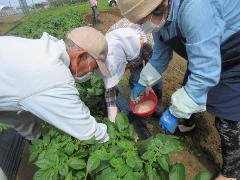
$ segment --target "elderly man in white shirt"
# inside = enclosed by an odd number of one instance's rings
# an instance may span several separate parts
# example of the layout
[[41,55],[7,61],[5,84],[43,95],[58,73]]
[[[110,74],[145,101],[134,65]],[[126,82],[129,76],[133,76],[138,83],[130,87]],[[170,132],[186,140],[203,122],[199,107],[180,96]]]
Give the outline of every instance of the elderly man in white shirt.
[[36,120],[40,119],[49,123],[74,137],[80,140],[84,140],[93,139],[102,142],[108,141],[107,128],[105,124],[97,123],[94,117],[91,116],[88,107],[80,100],[78,91],[75,86],[75,80],[85,80],[89,78],[94,70],[99,69],[103,76],[107,76],[108,72],[105,63],[107,52],[107,43],[104,36],[98,31],[90,27],[81,27],[73,30],[67,35],[65,40],[59,40],[44,32],[40,39],[29,39],[7,36],[0,37],[0,80],[1,84],[0,89],[0,122],[12,124],[17,131],[27,139],[31,140],[39,136]]

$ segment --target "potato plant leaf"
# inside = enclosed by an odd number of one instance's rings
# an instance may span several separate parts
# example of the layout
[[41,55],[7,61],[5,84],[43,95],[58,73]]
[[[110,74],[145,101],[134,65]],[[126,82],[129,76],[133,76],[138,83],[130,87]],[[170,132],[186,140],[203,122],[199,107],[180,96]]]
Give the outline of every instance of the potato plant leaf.
[[207,171],[203,171],[199,173],[192,179],[195,180],[207,180],[211,179],[211,173]]
[[65,163],[63,164],[59,167],[59,174],[64,177],[67,176],[68,172],[69,174],[69,169],[67,164]]
[[127,116],[123,113],[121,112],[120,114],[119,112],[116,118],[116,122],[115,122],[117,127],[120,132],[129,127],[129,122]]
[[153,167],[151,165],[147,164],[146,166],[146,170],[147,176],[149,180],[154,180],[154,176]]
[[45,159],[41,159],[35,162],[35,164],[36,166],[42,169],[47,169],[53,166],[53,162],[49,161],[51,160]]
[[133,168],[137,165],[138,157],[137,159],[137,154],[135,152],[129,151],[127,154],[126,162],[129,167]]
[[72,174],[72,172],[69,172],[66,177],[65,180],[72,180],[73,179]]
[[116,172],[119,178],[120,176],[120,178],[123,177],[126,173],[127,175],[127,171],[128,173],[131,169],[127,166],[123,165],[119,167]]
[[185,169],[183,164],[179,163],[177,164],[175,164],[170,171],[169,178],[171,180],[185,180]]
[[76,179],[84,179],[86,175],[85,172],[81,171],[78,172],[74,175],[78,178]]
[[93,171],[98,168],[98,167],[100,164],[100,159],[96,157],[92,156],[90,156],[87,162],[87,172],[89,173]]
[[5,130],[9,128],[10,126],[6,124],[0,123],[0,133],[1,133]]
[[178,139],[172,138],[167,138],[165,145],[161,148],[158,150],[163,154],[168,154],[172,152],[178,151],[183,149],[183,145]]
[[82,169],[86,167],[86,162],[83,160],[76,157],[72,157],[74,158],[70,158],[68,162],[68,165],[72,168],[76,170],[78,170]]
[[157,160],[162,169],[163,169],[168,172],[169,172],[169,167],[170,161],[168,156],[166,155],[159,157]]
[[57,180],[57,173],[54,169],[50,168],[48,169],[41,169],[37,171],[34,175],[33,180],[47,180],[45,179]]

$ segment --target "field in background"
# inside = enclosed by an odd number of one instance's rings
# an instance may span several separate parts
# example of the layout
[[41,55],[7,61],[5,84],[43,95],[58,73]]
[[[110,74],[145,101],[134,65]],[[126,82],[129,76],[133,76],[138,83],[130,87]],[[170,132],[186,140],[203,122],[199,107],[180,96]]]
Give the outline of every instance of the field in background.
[[[43,32],[47,32],[52,35],[58,38],[63,38],[68,31],[72,29],[80,26],[85,25],[84,15],[91,13],[91,9],[88,2],[81,3],[59,7],[57,8],[51,8],[34,13],[25,18],[20,21],[12,17],[8,18],[0,19],[0,35],[4,34],[11,30],[8,34],[18,36],[30,38],[40,38]],[[98,10],[103,11],[113,9],[108,6],[108,2],[105,0],[98,0]],[[17,25],[18,25],[14,30],[13,28]],[[17,24],[22,23],[19,25]]]
[[15,27],[19,24],[24,21],[24,16],[22,15],[15,15],[17,16],[1,17],[0,18],[0,35],[3,35]]

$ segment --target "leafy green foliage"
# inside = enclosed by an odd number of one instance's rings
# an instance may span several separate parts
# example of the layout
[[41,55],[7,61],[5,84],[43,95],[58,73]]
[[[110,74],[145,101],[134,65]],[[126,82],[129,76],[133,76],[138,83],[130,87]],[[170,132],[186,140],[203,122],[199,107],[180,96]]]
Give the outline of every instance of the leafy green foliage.
[[0,124],[0,133],[1,133],[5,130],[9,128],[9,125],[8,125],[1,123]]
[[111,137],[107,143],[101,144],[91,140],[89,141],[79,141],[68,135],[52,127],[48,129],[41,139],[34,140],[30,148],[31,161],[33,161],[39,169],[35,175],[33,180],[48,179],[84,179],[88,177],[99,180],[126,179],[126,180],[133,179],[139,180],[146,178],[154,180],[157,179],[168,179],[181,180],[185,178],[185,170],[183,165],[181,164],[172,165],[169,158],[168,153],[180,150],[184,147],[183,146],[176,137],[160,134],[143,141],[136,142],[136,134],[124,113],[118,113],[115,124],[108,120],[100,119],[107,124],[109,136]]
[[185,179],[185,170],[183,165],[183,168],[177,167],[180,165],[172,165],[168,154],[177,151],[184,149],[182,144],[177,137],[169,135],[161,134],[157,134],[157,135],[146,140],[142,141],[138,143],[138,148],[142,159],[145,160],[146,164],[147,164],[146,169],[147,174],[149,179],[155,179],[156,173],[159,172],[157,176],[163,179],[175,179],[171,177],[173,177],[177,176],[178,178],[176,179]]
[[[80,97],[86,104],[98,122],[103,122],[107,124],[110,140],[106,143],[100,144],[92,140],[86,141],[80,141],[48,125],[44,125],[43,133],[41,138],[33,141],[30,147],[30,161],[34,163],[39,169],[34,176],[33,180],[43,180],[47,179],[56,180],[79,180],[89,178],[99,180],[112,180],[116,179],[133,180],[150,179],[154,180],[163,179],[184,179],[185,175],[184,167],[180,164],[172,165],[168,154],[175,151],[181,150],[183,146],[176,137],[159,134],[144,141],[136,142],[137,136],[132,125],[129,122],[125,114],[119,113],[116,119],[116,123],[111,123],[108,119],[104,118],[106,114],[106,108],[104,98],[104,91],[102,79],[94,75],[89,82],[75,84],[79,92]],[[88,2],[80,5],[65,6],[60,8],[55,8],[38,12],[29,16],[26,21],[8,34],[13,35],[30,38],[40,38],[43,32],[47,32],[52,35],[58,38],[64,38],[67,32],[74,28],[85,25],[83,14],[91,12]],[[98,0],[98,8],[101,10],[107,10],[107,0]],[[2,127],[0,124],[0,132]]]
[[211,175],[212,177],[211,173],[210,173],[207,171],[203,171],[199,173],[192,179],[195,180],[207,180],[211,179]]
[[76,82],[76,85],[77,89],[79,92],[81,100],[88,106],[90,110],[92,115],[97,116],[102,116],[102,117],[106,115],[106,107],[104,95],[104,85],[102,80],[99,76],[95,75],[93,76],[90,77],[92,78],[88,81],[83,83],[80,83]]
[[[71,5],[69,6],[65,6],[58,8],[51,8],[46,10],[42,10],[27,17],[25,21],[10,32],[7,34],[23,37],[36,39],[41,37],[43,32],[46,32],[55,37],[60,38],[64,38],[68,31],[72,30],[74,28],[86,25],[85,19],[84,15],[91,12],[92,11],[90,7],[88,2],[83,3]],[[110,9],[106,0],[99,0],[98,3],[98,9],[101,10],[106,10]]]
[[60,38],[64,38],[67,32],[72,29],[78,27],[85,25],[85,22],[81,14],[77,9],[73,8],[68,8],[64,9],[53,9],[46,11],[41,11],[28,17],[28,19],[8,34],[12,35],[24,37],[28,38],[32,38],[36,39],[41,37],[43,32],[46,32],[55,37]]
[[173,166],[170,172],[169,179],[172,180],[176,180],[176,179],[180,180],[184,180],[185,178],[185,169],[183,164],[177,164]]

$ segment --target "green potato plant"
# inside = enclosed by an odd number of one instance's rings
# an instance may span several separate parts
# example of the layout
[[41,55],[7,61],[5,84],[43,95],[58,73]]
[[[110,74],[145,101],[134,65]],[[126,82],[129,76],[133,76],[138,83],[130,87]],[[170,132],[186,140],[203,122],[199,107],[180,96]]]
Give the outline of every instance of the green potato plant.
[[106,123],[108,127],[108,132],[110,137],[109,141],[103,144],[91,140],[89,141],[80,141],[50,126],[47,132],[39,139],[32,141],[32,145],[30,147],[30,160],[36,164],[39,169],[34,176],[34,180],[53,179],[51,180],[64,179],[71,179],[75,180],[80,179],[87,179],[87,178],[99,180],[126,179],[126,180],[133,179],[167,179],[165,178],[177,180],[185,179],[185,170],[183,164],[178,164],[172,165],[168,154],[172,152],[182,150],[183,146],[179,139],[173,136],[160,134],[143,141],[136,141],[137,136],[133,127],[129,122],[127,117],[124,113],[119,113],[116,119],[116,123],[111,123],[107,118],[102,118],[102,122]]
[[0,124],[0,133],[1,133],[5,130],[9,128],[9,125],[1,123]]

